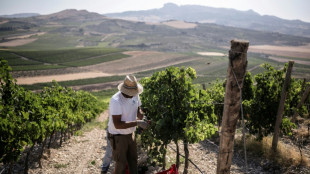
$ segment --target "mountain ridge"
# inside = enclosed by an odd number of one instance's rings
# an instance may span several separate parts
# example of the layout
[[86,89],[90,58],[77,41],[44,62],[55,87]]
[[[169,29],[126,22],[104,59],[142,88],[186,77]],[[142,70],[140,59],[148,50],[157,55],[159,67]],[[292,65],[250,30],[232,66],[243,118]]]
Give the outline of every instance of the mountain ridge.
[[67,9],[66,9],[58,12],[46,15],[43,15],[37,16],[37,18],[42,19],[58,19],[56,20],[62,19],[66,19],[70,18],[81,19],[83,18],[84,20],[86,19],[90,19],[94,20],[99,19],[104,17],[105,16],[98,13],[92,12],[90,12],[86,10]]
[[[168,52],[177,52],[200,51],[206,48],[210,48],[214,49],[221,48],[229,43],[231,39],[249,40],[252,45],[283,45],[298,46],[310,44],[310,37],[293,36],[276,32],[266,32],[221,25],[212,23],[184,22],[176,22],[172,20],[163,23],[151,23],[135,21],[131,21],[107,17],[97,13],[90,12],[83,10],[68,9],[59,12],[47,15],[41,15],[36,17],[7,19],[5,18],[0,18],[0,35],[2,39],[0,43],[12,41],[17,37],[34,37],[36,40],[18,48],[27,49],[35,47],[38,49],[65,48],[97,46],[119,47],[117,48],[140,50],[148,50]],[[42,36],[37,33],[44,33]],[[170,10],[168,5],[166,10]],[[249,12],[256,15],[253,11]]]
[[256,30],[260,31],[275,32],[299,36],[303,36],[310,37],[310,23],[305,22],[300,20],[290,20],[282,19],[278,17],[269,15],[261,15],[253,10],[241,11],[233,9],[223,8],[218,8],[196,5],[183,5],[179,6],[175,4],[171,3],[166,3],[162,8],[156,9],[145,10],[137,11],[128,11],[120,13],[112,13],[102,14],[108,17],[118,18],[122,19],[131,20],[135,20],[145,22],[161,22],[169,20],[179,20],[189,22],[210,23],[214,23],[220,25],[242,28]]

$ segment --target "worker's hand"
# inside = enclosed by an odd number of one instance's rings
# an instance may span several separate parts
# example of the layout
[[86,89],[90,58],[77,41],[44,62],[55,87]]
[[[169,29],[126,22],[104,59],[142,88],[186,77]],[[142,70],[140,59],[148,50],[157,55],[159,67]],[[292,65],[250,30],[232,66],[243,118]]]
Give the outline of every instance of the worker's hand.
[[137,126],[142,127],[140,128],[147,129],[149,127],[149,123],[143,120],[137,120]]

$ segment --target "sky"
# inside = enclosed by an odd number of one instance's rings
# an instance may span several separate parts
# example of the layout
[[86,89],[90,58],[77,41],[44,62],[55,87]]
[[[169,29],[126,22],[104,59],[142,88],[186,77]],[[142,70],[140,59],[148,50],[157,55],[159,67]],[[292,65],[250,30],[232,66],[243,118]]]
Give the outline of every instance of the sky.
[[67,9],[87,10],[91,12],[96,12],[100,14],[129,11],[135,11],[161,8],[166,3],[172,2],[178,5],[199,5],[213,7],[231,8],[244,11],[251,9],[260,14],[261,15],[271,15],[286,19],[293,20],[298,19],[306,22],[310,22],[310,0],[0,0],[0,15],[4,15],[20,13],[30,13],[49,14],[61,11]]

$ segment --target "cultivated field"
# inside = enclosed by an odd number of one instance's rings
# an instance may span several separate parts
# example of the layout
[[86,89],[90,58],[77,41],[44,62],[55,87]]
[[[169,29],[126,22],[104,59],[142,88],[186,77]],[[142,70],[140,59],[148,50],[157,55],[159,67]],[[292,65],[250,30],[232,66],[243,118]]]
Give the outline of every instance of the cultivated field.
[[[53,79],[59,82],[64,82],[63,85],[67,86],[71,86],[75,89],[94,90],[106,89],[114,87],[122,80],[121,76],[128,74],[136,74],[139,78],[148,76],[169,66],[187,67],[192,66],[197,72],[198,78],[193,82],[198,83],[205,83],[210,84],[217,79],[224,80],[226,76],[228,50],[227,54],[213,50],[188,54],[159,52],[155,51],[132,51],[118,52],[121,50],[112,50],[98,51],[99,48],[94,49],[80,48],[81,49],[53,51],[30,52],[22,51],[17,53],[24,56],[22,60],[18,55],[7,54],[6,56],[12,56],[11,62],[18,64],[12,68],[25,69],[28,71],[14,71],[13,74],[16,78],[18,84],[25,85],[35,85],[28,89],[41,89],[45,85],[50,86]],[[288,48],[269,46],[250,46],[248,57],[248,65],[247,69],[254,74],[258,73],[264,70],[259,66],[264,63],[268,63],[276,67],[282,68],[286,62],[291,59],[295,59],[293,76],[300,78],[309,78],[310,70],[310,60],[307,58],[300,58],[299,55],[309,55],[307,47]],[[279,56],[284,52],[288,52],[292,57]],[[262,50],[270,52],[266,58],[267,53],[261,54]],[[36,67],[41,67],[41,69],[32,69]],[[108,53],[110,58],[106,60]],[[92,60],[100,59],[96,62]],[[19,65],[22,61],[24,65]],[[30,66],[26,64],[32,62]],[[117,55],[125,55],[120,57]]]
[[310,44],[303,46],[282,46],[264,45],[254,45],[249,47],[249,52],[261,53],[287,57],[292,57],[305,58],[310,59]]
[[[50,86],[52,81],[62,82],[66,86],[71,86],[75,89],[96,90],[105,89],[113,87],[121,80],[120,76],[128,74],[135,74],[140,78],[152,75],[154,72],[162,70],[166,67],[170,66],[187,67],[193,67],[197,72],[198,78],[193,82],[210,84],[217,79],[221,80],[225,80],[228,62],[227,60],[229,48],[221,49],[208,49],[194,53],[179,53],[152,51],[127,51],[116,48],[88,47],[84,48],[55,49],[45,50],[26,50],[4,49],[0,50],[0,56],[6,58],[13,69],[13,75],[17,80],[17,84],[26,85],[30,89],[42,89],[44,85]],[[264,45],[250,45],[248,52],[248,69],[253,75],[264,70],[259,66],[264,63],[268,63],[276,67],[282,68],[287,61],[291,60],[295,60],[293,76],[299,78],[310,78],[310,45],[296,47]],[[16,36],[15,41],[26,37],[30,37],[33,35],[24,35]],[[21,40],[32,39],[36,38],[27,38]],[[175,25],[181,25],[181,23],[175,23]],[[170,23],[177,22],[172,20]],[[39,33],[41,36],[45,33]],[[33,84],[33,87],[28,86]]]
[[16,39],[5,42],[0,43],[0,47],[12,47],[21,46],[27,44],[28,44],[37,40],[37,38],[28,38],[26,39]]
[[132,74],[144,71],[148,71],[178,64],[192,61],[197,60],[202,58],[200,57],[190,56],[186,56],[181,54],[169,53],[165,53],[146,51],[132,51],[123,53],[131,56],[127,58],[115,60],[93,65],[80,67],[75,68],[81,71],[80,73],[65,74],[55,75],[37,76],[33,77],[21,77],[17,78],[17,84],[32,84],[36,83],[49,82],[53,80],[60,81],[64,81],[80,79],[92,78],[109,76],[120,75]]

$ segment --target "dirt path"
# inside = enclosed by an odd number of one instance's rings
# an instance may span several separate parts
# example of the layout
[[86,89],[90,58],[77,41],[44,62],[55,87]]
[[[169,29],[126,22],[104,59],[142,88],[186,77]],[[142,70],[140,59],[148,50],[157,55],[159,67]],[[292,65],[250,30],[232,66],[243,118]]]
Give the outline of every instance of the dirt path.
[[[47,153],[44,154],[44,158],[42,160],[42,169],[38,168],[33,168],[29,170],[29,174],[93,174],[100,173],[102,161],[102,159],[105,153],[106,143],[106,137],[105,130],[95,128],[89,132],[85,132],[83,136],[75,136],[66,142],[59,149],[52,149],[49,158]],[[212,174],[216,173],[217,163],[218,145],[208,140],[198,143],[190,144],[189,147],[190,160],[205,174]],[[250,152],[248,155],[248,168],[250,173],[258,174],[281,173],[281,169],[268,160],[256,158]],[[230,173],[235,174],[243,174],[245,165],[243,153],[239,150],[236,150],[233,156]],[[168,146],[167,159],[167,164],[175,164],[175,151],[176,147],[174,143],[170,143]],[[138,164],[145,164],[147,156],[140,146],[138,148]],[[304,167],[300,169],[295,167],[284,171],[295,174],[300,173],[306,173],[310,172],[310,168]],[[157,166],[148,166],[148,170],[145,174],[154,174],[161,171],[161,167]],[[189,165],[189,174],[196,174],[201,172],[191,163]],[[108,116],[108,111],[106,111],[97,118],[97,121],[102,122],[106,120]],[[114,169],[114,162],[112,162],[109,169],[108,174],[112,174]],[[184,155],[183,144],[179,141],[180,153]],[[179,170],[180,174],[183,172],[184,164],[181,164]],[[287,145],[291,146],[289,142]]]
[[[105,136],[106,138],[105,130],[95,128],[88,132],[84,132],[84,136],[74,136],[69,140],[62,145],[59,149],[51,149],[50,157],[42,159],[42,169],[38,168],[28,170],[30,174],[54,174],[58,173],[65,174],[87,174],[100,173],[100,168],[105,151],[106,143]],[[108,111],[106,111],[99,116],[97,121],[103,121],[107,119],[108,115]],[[45,152],[44,156],[48,156]]]
[[[57,173],[64,174],[89,174],[100,173],[100,167],[102,163],[102,159],[105,153],[106,143],[106,137],[105,130],[101,130],[96,128],[89,132],[85,132],[83,136],[74,136],[69,141],[65,142],[61,148],[57,149],[52,149],[50,157],[42,159],[43,169],[38,168],[30,169],[29,174],[53,174]],[[189,145],[190,159],[206,174],[211,174],[215,173],[217,164],[217,145],[216,145],[206,141],[203,142]],[[243,173],[243,163],[242,156],[237,154],[234,158],[231,170],[231,173],[235,174],[239,174]],[[170,164],[175,162],[175,154],[174,150],[176,149],[175,144],[171,143],[168,148],[167,161]],[[148,166],[148,172],[145,174],[153,174],[162,171],[161,167],[155,166],[157,167]],[[138,148],[139,154],[138,162],[141,163],[146,160],[147,156],[140,148]],[[194,165],[190,164],[189,167],[189,174],[195,174],[200,172]],[[105,121],[108,116],[108,111],[103,112],[97,120],[98,121]],[[114,163],[112,161],[108,174],[112,174],[114,169]],[[180,143],[180,151],[183,155],[183,145]],[[179,172],[181,173],[184,168],[184,163],[180,167]],[[249,165],[255,168],[258,166]],[[46,152],[44,156],[47,156]]]

